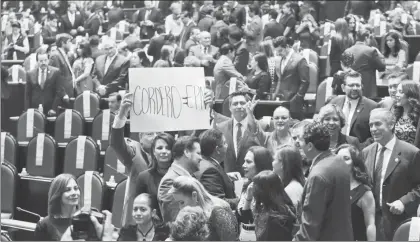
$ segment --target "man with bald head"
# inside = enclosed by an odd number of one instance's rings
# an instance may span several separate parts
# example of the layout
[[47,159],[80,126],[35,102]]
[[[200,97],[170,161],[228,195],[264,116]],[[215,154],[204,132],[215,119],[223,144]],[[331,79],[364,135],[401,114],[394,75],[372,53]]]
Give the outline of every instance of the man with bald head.
[[98,57],[95,62],[96,67],[95,69],[98,80],[101,84],[97,89],[98,93],[102,96],[108,96],[110,93],[117,92],[122,89],[125,89],[126,85],[128,82],[128,72],[129,62],[127,58],[122,55],[118,53],[117,48],[115,41],[109,38],[105,38],[103,41],[103,48],[106,53]]
[[205,67],[204,68],[205,76],[213,76],[213,71],[216,61],[214,58],[218,51],[218,48],[212,45],[211,44],[211,35],[208,31],[204,31],[200,33],[199,38],[199,45],[194,46],[190,47],[189,54],[189,56],[194,56],[196,57],[200,60],[201,66]]

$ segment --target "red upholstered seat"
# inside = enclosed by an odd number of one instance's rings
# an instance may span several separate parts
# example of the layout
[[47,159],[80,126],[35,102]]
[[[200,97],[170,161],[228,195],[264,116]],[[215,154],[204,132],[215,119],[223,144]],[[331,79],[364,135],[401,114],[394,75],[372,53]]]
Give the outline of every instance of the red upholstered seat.
[[[47,134],[40,133],[35,137],[31,139],[28,145],[27,153],[26,166],[27,172],[32,176],[39,176],[49,178],[53,178],[57,175],[56,164],[56,153],[57,145],[53,137]],[[38,144],[38,141],[43,143]]]
[[13,218],[15,206],[16,183],[17,181],[17,172],[15,166],[7,162],[2,162],[1,169],[1,219],[9,219]]
[[1,158],[1,162],[8,162],[15,166],[16,166],[17,158],[17,151],[18,145],[16,140],[11,134],[6,132],[2,132],[1,135],[1,145],[2,147],[0,152]]
[[[68,109],[57,116],[55,123],[55,129],[54,134],[56,142],[61,143],[68,142],[78,136],[83,135],[85,128],[85,121],[81,114],[77,110]],[[69,122],[69,125],[66,125],[66,122]]]
[[113,200],[112,211],[113,216],[112,217],[112,223],[115,227],[120,228],[122,227],[122,215],[124,203],[124,200],[126,196],[125,191],[126,193],[126,185],[127,179],[125,179],[120,182],[119,182],[115,188],[114,196]]
[[[94,118],[100,111],[100,99],[99,95],[93,92],[87,91],[85,91],[85,92],[76,97],[74,104],[74,109],[81,113],[81,115],[85,118]],[[88,97],[90,97],[89,98],[88,102],[83,101]],[[85,106],[85,105],[89,105],[90,106]]]
[[110,177],[114,175],[115,182],[119,182],[127,178],[126,172],[127,173],[128,172],[122,162],[118,160],[117,156],[113,148],[112,147],[108,147],[105,154],[104,169],[104,176],[103,176],[105,181],[109,181]]
[[[101,150],[106,151],[109,145],[109,140],[112,126],[115,116],[108,108],[107,110],[103,110],[98,113],[95,117],[93,121],[92,128],[92,136],[93,140],[97,141],[100,140],[101,144]],[[107,120],[104,120],[104,117],[107,117]]]
[[24,112],[19,118],[17,126],[17,141],[20,142],[24,141],[28,141],[34,137],[35,137],[37,133],[44,133],[45,131],[46,119],[44,115],[44,114],[35,109],[31,109],[33,110],[33,121],[32,125],[27,122],[31,120],[32,119],[28,116],[29,108],[28,111]]
[[91,201],[90,199],[91,207],[98,209],[100,211],[102,211],[104,194],[105,190],[105,183],[101,176],[96,172],[91,172],[87,171],[89,172],[83,173],[77,177],[77,182],[79,186],[80,190],[80,194],[82,195],[81,204],[82,208],[85,204],[86,193],[85,192],[85,182],[90,173],[92,178],[91,183],[91,194],[90,192]]
[[[95,171],[98,169],[99,151],[99,147],[91,137],[81,136],[70,141],[66,147],[65,151],[64,168],[64,173],[68,173],[78,177],[86,171]],[[80,147],[78,146],[80,142]]]

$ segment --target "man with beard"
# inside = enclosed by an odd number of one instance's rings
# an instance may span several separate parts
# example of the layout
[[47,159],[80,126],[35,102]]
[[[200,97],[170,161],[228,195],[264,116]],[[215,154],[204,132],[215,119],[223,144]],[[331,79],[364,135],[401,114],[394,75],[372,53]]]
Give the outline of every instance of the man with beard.
[[[346,119],[346,123],[342,130],[342,133],[349,136],[357,137],[361,144],[368,140],[371,136],[369,129],[369,117],[371,110],[377,108],[378,104],[372,100],[368,98],[363,96],[362,92],[363,88],[362,82],[362,78],[361,74],[357,72],[352,70],[347,73],[344,78],[344,82],[342,85],[342,89],[345,93],[345,95],[341,95],[336,97],[331,100],[330,104],[336,105],[343,110]],[[361,146],[366,148],[366,144]]]
[[397,88],[403,79],[404,80],[408,79],[408,78],[407,74],[399,72],[400,73],[391,73],[388,77],[387,79],[388,83],[388,88],[389,96],[384,98],[379,104],[379,108],[384,108],[392,111],[394,106],[396,102],[396,98]]
[[396,120],[392,112],[386,109],[379,108],[372,111],[370,117],[369,124],[371,133],[375,142],[363,150],[363,156],[369,176],[373,179],[373,186],[372,191],[374,195],[376,203],[376,216],[377,240],[393,240],[393,232],[404,220],[416,216],[420,194],[420,176],[417,174],[420,169],[420,150],[414,146],[406,142],[397,139],[393,131]]
[[350,181],[350,171],[347,165],[338,157],[332,154],[330,150],[330,135],[328,130],[322,123],[314,122],[304,126],[297,135],[296,145],[302,149],[308,159],[312,161],[308,178],[304,187],[302,198],[302,208],[298,209],[302,211],[300,228],[293,239],[296,241],[332,241],[353,240],[353,232],[351,218]]

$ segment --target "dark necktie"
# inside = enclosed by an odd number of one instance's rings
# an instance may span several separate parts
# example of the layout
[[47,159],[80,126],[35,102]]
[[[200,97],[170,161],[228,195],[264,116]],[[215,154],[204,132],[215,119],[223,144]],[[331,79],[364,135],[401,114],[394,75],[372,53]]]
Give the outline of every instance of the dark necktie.
[[382,172],[384,157],[384,152],[386,151],[386,147],[382,147],[379,153],[378,158],[376,161],[375,169],[374,172],[373,177],[374,175],[374,192],[375,198],[377,202],[377,205],[380,205],[380,198],[381,180]]
[[208,47],[204,47],[204,54],[205,54],[209,53],[206,51],[208,51]]
[[41,70],[41,78],[40,82],[42,90],[44,88],[45,80],[45,70]]
[[237,145],[237,150],[239,147],[239,143],[242,137],[242,132],[241,128],[242,124],[240,123],[238,123],[237,126],[238,130],[237,131],[236,139]]

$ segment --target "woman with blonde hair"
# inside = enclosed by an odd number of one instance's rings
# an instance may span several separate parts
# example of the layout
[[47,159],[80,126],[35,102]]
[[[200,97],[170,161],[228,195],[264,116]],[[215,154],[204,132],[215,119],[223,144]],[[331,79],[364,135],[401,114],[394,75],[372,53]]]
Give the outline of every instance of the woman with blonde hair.
[[335,21],[335,29],[336,33],[332,36],[331,41],[331,50],[329,54],[330,59],[331,71],[331,76],[341,69],[340,60],[341,55],[346,49],[350,47],[354,44],[354,40],[352,35],[350,34],[348,25],[347,21],[343,18],[340,18]]
[[343,144],[351,144],[359,149],[360,144],[357,138],[345,135],[341,132],[343,127],[345,126],[346,122],[345,116],[341,109],[337,108],[337,106],[333,104],[328,104],[322,107],[317,117],[317,119],[327,127],[329,131],[330,135],[330,149],[333,151],[338,147]]
[[62,236],[71,224],[72,218],[73,216],[79,208],[80,202],[80,196],[81,196],[79,187],[74,176],[70,174],[60,174],[59,176],[55,177],[50,186],[48,194],[48,216],[39,221],[36,226],[34,234],[34,240],[39,241],[60,241]]
[[300,11],[299,14],[301,19],[300,23],[301,24],[297,27],[296,32],[298,36],[298,40],[300,41],[300,47],[303,49],[311,49],[315,51],[317,50],[317,41],[319,40],[320,36],[320,35],[318,24],[311,13],[315,11],[314,10],[310,5],[309,3],[305,3],[300,7]]
[[238,236],[238,229],[237,220],[228,203],[221,199],[213,196],[206,191],[204,187],[199,181],[192,177],[180,176],[174,180],[173,186],[169,192],[172,193],[173,199],[179,203],[180,209],[184,208],[186,206],[198,206],[202,208],[208,220],[210,234],[208,239],[211,241],[218,241],[237,240]]

